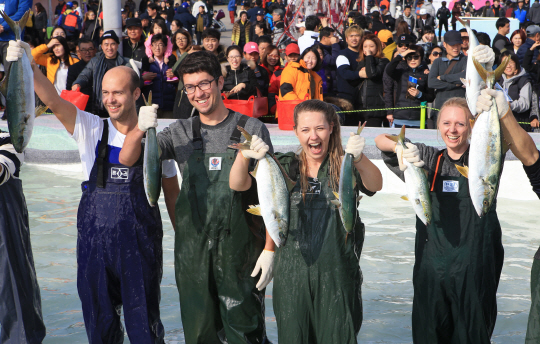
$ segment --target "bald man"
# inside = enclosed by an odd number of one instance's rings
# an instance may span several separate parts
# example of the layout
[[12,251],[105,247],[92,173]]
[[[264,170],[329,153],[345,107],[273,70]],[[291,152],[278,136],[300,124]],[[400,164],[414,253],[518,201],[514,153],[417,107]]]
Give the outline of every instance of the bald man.
[[[33,62],[35,92],[57,117],[78,145],[85,180],[82,184],[82,196],[78,210],[77,223],[78,232],[77,251],[78,274],[77,283],[89,343],[122,343],[124,335],[119,310],[123,305],[125,324],[131,343],[164,343],[164,329],[159,314],[160,286],[162,275],[162,226],[159,208],[150,206],[146,198],[143,183],[143,169],[140,161],[132,167],[121,165],[117,159],[127,134],[137,126],[138,121],[135,102],[141,95],[138,76],[132,69],[122,66],[113,68],[104,75],[102,86],[102,101],[110,117],[104,120],[95,115],[80,110],[70,103],[60,98],[54,87]],[[163,165],[163,178],[166,202],[174,208],[174,201],[179,192],[175,166],[173,162]],[[7,58],[14,61],[22,56],[22,51],[29,48],[25,43],[10,41]]]

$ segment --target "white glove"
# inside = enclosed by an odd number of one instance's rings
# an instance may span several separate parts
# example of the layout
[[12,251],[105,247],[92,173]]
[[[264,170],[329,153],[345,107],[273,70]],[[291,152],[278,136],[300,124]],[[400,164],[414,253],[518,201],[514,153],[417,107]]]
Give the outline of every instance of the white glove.
[[490,72],[492,68],[494,63],[495,57],[494,51],[488,46],[482,45],[478,45],[473,51],[473,55],[472,55],[478,62],[486,65],[486,69]]
[[28,43],[18,40],[19,41],[15,41],[11,40],[13,41],[9,41],[9,45],[7,49],[6,57],[6,61],[13,62],[17,61],[18,60],[23,57],[23,52],[26,51],[26,53],[31,63],[33,61],[33,57],[31,53],[31,49]]
[[256,265],[250,277],[256,277],[261,270],[261,276],[256,286],[258,290],[262,290],[269,284],[273,277],[274,252],[266,250],[263,250],[256,263]]
[[487,111],[491,108],[493,98],[495,99],[500,120],[510,111],[510,107],[508,102],[503,92],[498,90],[492,89],[483,89],[480,93],[477,101],[476,108],[477,114]]
[[139,111],[138,126],[141,131],[146,132],[150,128],[158,126],[157,117],[157,110],[160,106],[156,104],[152,104],[152,106],[142,106]]
[[424,162],[420,158],[420,153],[418,148],[416,145],[407,142],[406,144],[407,148],[405,150],[401,145],[397,144],[395,149],[398,159],[399,167],[401,171],[405,171],[408,167],[403,163],[403,159],[407,160],[407,161],[415,166],[420,168],[420,167],[424,166]]
[[365,138],[361,136],[354,133],[351,133],[350,137],[346,146],[345,153],[353,154],[355,163],[359,161],[362,157],[362,153],[365,146]]
[[250,148],[249,150],[242,150],[242,155],[246,158],[252,158],[258,160],[262,159],[268,151],[269,150],[269,146],[259,137],[257,135],[253,135],[252,138]]

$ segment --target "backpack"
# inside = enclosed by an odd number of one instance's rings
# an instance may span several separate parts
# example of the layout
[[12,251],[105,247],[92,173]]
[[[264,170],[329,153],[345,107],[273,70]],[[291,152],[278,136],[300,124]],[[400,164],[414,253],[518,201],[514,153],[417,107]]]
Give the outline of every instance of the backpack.
[[77,31],[79,29],[78,27],[78,23],[79,17],[75,14],[72,12],[65,16],[63,25],[62,26],[66,31],[73,32]]

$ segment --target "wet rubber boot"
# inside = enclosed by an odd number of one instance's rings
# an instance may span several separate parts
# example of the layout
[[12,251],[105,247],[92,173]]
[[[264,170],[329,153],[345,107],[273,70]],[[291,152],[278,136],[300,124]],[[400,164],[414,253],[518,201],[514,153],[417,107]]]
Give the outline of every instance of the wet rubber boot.
[[531,306],[529,315],[525,344],[533,344],[540,343],[540,248],[536,253],[534,259],[531,271],[531,278],[530,282],[531,294]]

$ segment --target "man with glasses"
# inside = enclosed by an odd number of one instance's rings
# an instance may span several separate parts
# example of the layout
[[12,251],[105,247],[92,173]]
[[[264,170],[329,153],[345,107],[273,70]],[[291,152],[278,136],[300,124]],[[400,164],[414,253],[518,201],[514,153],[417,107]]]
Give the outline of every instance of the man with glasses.
[[[444,34],[444,47],[446,51],[446,55],[435,60],[431,68],[428,79],[428,87],[432,88],[436,90],[436,96],[434,102],[434,108],[439,109],[443,105],[445,101],[453,97],[465,97],[465,89],[462,84],[461,79],[465,78],[465,73],[467,62],[467,58],[461,53],[461,49],[463,42],[460,32],[451,30]],[[433,110],[431,114],[433,122],[436,123],[437,111]]]
[[[230,145],[241,141],[239,126],[245,128],[253,137],[252,144],[269,145],[269,153],[273,151],[268,130],[260,120],[236,113],[226,108],[221,97],[224,80],[219,62],[214,54],[202,51],[189,54],[177,70],[184,85],[184,93],[200,115],[186,119],[177,120],[157,135],[162,159],[175,159],[183,177],[181,191],[176,204],[175,269],[177,286],[179,291],[181,316],[186,343],[265,343],[264,289],[272,278],[273,258],[273,240],[265,233],[264,226],[245,211],[247,206],[256,200],[256,183],[246,192],[233,192],[229,186],[229,177],[233,163],[237,160],[244,167],[260,157],[230,149]],[[151,107],[141,107],[138,128],[128,134],[120,155],[120,162],[129,166],[135,163],[141,156],[141,141],[147,129],[157,126],[156,108]]]
[[[81,58],[80,61],[70,66],[69,66],[68,70],[66,86],[66,90],[71,90],[73,83],[84,69],[88,63],[92,58],[96,56],[96,49],[92,40],[81,38],[78,43],[79,53]],[[80,91],[81,92],[91,97],[90,98],[86,106],[85,111],[90,111],[93,103],[92,96],[92,88],[90,84],[84,88],[81,88]]]

